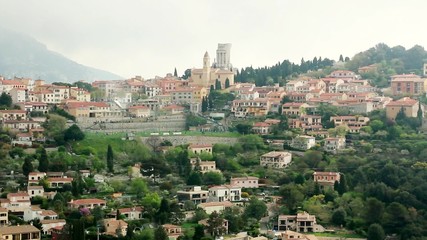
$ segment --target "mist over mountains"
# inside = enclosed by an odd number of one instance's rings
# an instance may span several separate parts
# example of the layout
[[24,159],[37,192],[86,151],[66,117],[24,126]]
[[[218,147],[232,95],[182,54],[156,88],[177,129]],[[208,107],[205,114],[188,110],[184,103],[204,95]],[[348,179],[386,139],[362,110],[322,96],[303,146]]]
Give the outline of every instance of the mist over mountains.
[[82,65],[65,57],[60,54],[50,50],[43,44],[39,42],[35,39],[26,35],[11,31],[0,27],[0,75],[10,78],[17,77],[27,77],[35,79],[42,79],[48,82],[73,82],[81,80],[91,81],[100,79],[105,80],[122,79],[122,77],[107,71],[102,70]]

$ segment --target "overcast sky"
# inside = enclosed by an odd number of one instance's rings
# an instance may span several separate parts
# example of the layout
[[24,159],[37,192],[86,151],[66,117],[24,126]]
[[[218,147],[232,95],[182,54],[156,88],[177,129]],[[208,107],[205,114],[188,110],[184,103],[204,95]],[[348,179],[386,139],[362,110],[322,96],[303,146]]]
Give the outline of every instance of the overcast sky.
[[291,0],[213,0],[209,1],[199,0],[68,0],[0,0],[0,26],[30,35],[46,45],[51,50],[56,51],[82,64],[113,72],[126,78],[138,75],[148,78],[165,75],[176,67],[180,76],[186,68],[201,67],[204,52],[208,51],[213,61],[218,43],[232,43],[231,61],[234,66],[239,68],[249,66],[270,66],[285,59],[297,62],[302,58],[311,59],[315,56],[328,57],[337,61],[340,54],[351,57],[356,53],[367,49],[382,41],[390,46],[400,45],[409,48],[416,44],[424,46],[427,40],[427,30],[425,16],[427,1],[423,0]]

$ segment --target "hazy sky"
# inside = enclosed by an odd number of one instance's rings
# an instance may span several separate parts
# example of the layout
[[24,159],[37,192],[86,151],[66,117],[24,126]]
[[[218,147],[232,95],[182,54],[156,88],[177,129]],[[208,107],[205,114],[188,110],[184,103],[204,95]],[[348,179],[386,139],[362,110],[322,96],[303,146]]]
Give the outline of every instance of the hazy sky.
[[231,61],[234,66],[239,68],[249,66],[270,66],[285,59],[297,62],[302,58],[311,59],[315,56],[327,57],[337,60],[340,54],[351,57],[356,53],[367,49],[382,41],[390,46],[401,45],[409,49],[415,44],[426,45],[427,31],[425,17],[427,6],[427,1],[423,0],[288,0],[154,0],[150,1],[134,0],[0,0],[0,26],[30,35],[46,45],[50,49],[58,52],[82,64],[110,71],[127,78],[138,75],[148,78],[165,75],[176,67],[180,76],[186,68],[201,67],[204,52],[208,51],[213,62],[217,43],[232,43]]

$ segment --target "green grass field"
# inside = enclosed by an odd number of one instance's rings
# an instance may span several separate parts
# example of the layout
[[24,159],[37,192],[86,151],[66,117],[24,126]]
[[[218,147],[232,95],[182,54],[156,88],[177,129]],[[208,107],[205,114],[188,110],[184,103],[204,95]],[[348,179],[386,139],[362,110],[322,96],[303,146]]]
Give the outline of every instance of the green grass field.
[[355,233],[351,233],[347,231],[338,231],[334,233],[314,233],[315,236],[324,237],[334,237],[351,238],[366,238],[363,236],[359,235]]

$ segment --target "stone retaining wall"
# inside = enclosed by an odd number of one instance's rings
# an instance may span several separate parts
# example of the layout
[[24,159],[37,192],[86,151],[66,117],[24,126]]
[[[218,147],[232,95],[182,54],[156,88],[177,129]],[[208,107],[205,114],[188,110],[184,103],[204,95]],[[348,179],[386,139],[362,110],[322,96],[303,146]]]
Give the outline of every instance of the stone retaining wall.
[[[214,144],[219,143],[231,145],[237,143],[239,138],[233,137],[222,137],[202,136],[152,136],[160,138],[160,141],[167,140],[168,140],[174,145],[179,145],[192,143],[195,144]],[[141,137],[142,142],[146,143],[147,139],[151,138],[153,137]]]

